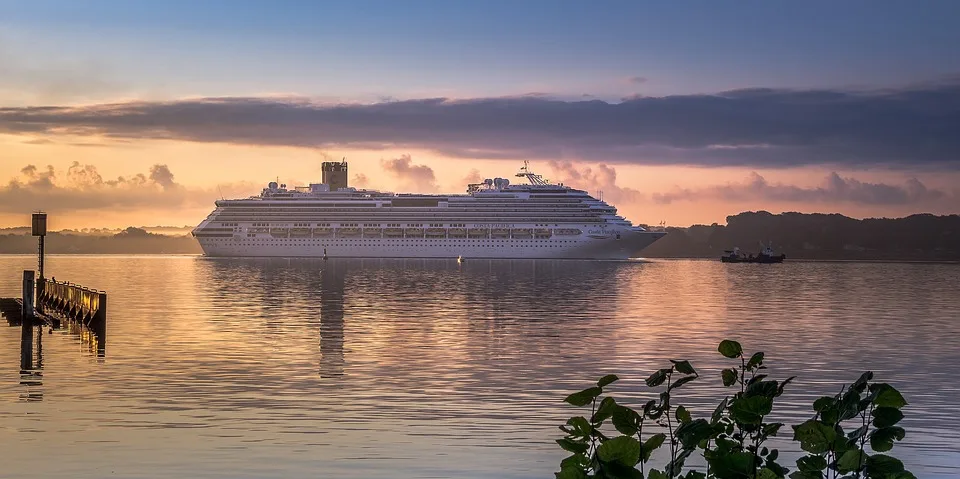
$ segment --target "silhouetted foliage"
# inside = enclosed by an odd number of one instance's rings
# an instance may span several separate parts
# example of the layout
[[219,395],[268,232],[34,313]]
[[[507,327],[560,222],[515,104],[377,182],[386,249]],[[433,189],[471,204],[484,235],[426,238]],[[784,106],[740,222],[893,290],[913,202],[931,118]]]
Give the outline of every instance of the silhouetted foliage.
[[940,216],[920,214],[897,219],[871,219],[859,220],[836,214],[815,214],[785,213],[776,215],[761,211],[742,213],[727,217],[727,225],[697,225],[686,228],[667,228],[667,235],[642,251],[644,257],[718,257],[726,250],[738,247],[748,252],[759,247],[759,241],[772,242],[777,252],[786,254],[788,259],[839,259],[960,260],[960,215]]
[[[81,234],[58,232],[49,233],[46,238],[45,247],[48,254],[188,254],[203,253],[197,241],[189,236],[174,236],[151,233],[141,228],[130,227],[115,234]],[[0,254],[35,254],[37,247],[37,238],[30,236],[29,232],[14,234],[0,234]]]
[[[895,441],[903,440],[906,431],[895,425],[904,417],[900,409],[907,403],[896,389],[886,383],[872,383],[873,373],[867,372],[835,396],[821,398],[814,402],[814,418],[793,427],[794,439],[807,454],[798,460],[794,472],[778,462],[780,451],[766,446],[768,439],[777,435],[785,424],[766,422],[778,399],[794,378],[778,381],[767,378],[763,351],[747,355],[738,341],[724,340],[717,349],[722,355],[740,363],[720,372],[723,385],[736,391],[722,400],[709,418],[693,418],[685,406],[677,404],[675,394],[684,385],[699,378],[697,371],[687,360],[671,360],[672,366],[655,371],[645,382],[654,397],[635,410],[604,394],[604,389],[620,379],[615,375],[604,376],[593,386],[568,396],[564,401],[576,407],[590,408],[589,416],[573,416],[560,428],[566,435],[556,443],[572,455],[561,461],[557,479],[707,479],[837,479],[841,478],[898,479],[916,479],[899,460],[881,453],[891,450]],[[661,468],[650,465],[654,452],[665,445],[667,457]],[[705,463],[703,467],[685,467],[686,460],[699,450]],[[860,426],[849,432],[843,429],[848,423]],[[619,435],[614,435],[606,425],[608,421]]]

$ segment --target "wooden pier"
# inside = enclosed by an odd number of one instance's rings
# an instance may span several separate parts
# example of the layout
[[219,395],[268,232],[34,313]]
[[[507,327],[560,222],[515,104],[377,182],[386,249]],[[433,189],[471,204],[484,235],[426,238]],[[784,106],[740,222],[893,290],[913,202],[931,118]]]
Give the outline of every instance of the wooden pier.
[[88,288],[76,284],[45,279],[38,291],[37,305],[43,308],[44,314],[52,319],[64,318],[86,328],[96,336],[99,350],[105,348],[106,338],[107,296],[106,292]]
[[[64,320],[93,334],[90,340],[94,341],[98,355],[105,354],[106,340],[107,296],[105,292],[66,282],[59,282],[46,279],[34,283],[34,271],[26,270],[23,276],[23,298],[0,298],[0,312],[7,320],[10,326],[22,326],[22,357],[27,358],[32,357],[33,326],[38,325],[58,330]],[[36,301],[34,308],[34,297]]]
[[105,292],[66,282],[59,282],[47,279],[44,275],[44,238],[46,234],[47,214],[39,212],[32,215],[32,235],[39,237],[38,250],[39,276],[32,270],[23,270],[22,294],[21,298],[0,298],[0,314],[6,318],[11,326],[22,326],[21,349],[21,370],[31,370],[33,366],[33,325],[45,325],[53,329],[60,329],[62,319],[80,327],[81,332],[85,330],[93,333],[89,338],[95,346],[99,356],[105,355],[106,335],[106,314],[107,298]]

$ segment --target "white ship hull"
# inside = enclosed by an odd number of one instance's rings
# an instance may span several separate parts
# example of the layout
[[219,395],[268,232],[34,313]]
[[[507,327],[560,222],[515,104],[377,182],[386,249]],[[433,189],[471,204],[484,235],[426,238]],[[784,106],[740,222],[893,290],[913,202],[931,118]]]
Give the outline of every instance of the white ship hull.
[[373,238],[339,239],[303,238],[246,240],[242,237],[230,238],[197,238],[205,254],[214,257],[323,257],[325,253],[329,258],[439,258],[532,259],[585,259],[622,260],[637,256],[640,251],[665,234],[660,232],[624,232],[618,240],[614,234],[607,238],[591,238],[586,236],[561,239],[507,239],[503,240],[438,238],[410,239]]
[[580,190],[548,182],[525,167],[516,176],[527,178],[529,185],[510,185],[508,180],[499,178],[468,186],[466,195],[394,194],[346,187],[347,163],[324,162],[324,183],[290,189],[273,181],[255,198],[216,201],[217,208],[192,232],[207,256],[222,257],[427,258],[544,259],[588,259],[621,260],[631,258],[665,234],[634,225],[618,214],[616,208]]

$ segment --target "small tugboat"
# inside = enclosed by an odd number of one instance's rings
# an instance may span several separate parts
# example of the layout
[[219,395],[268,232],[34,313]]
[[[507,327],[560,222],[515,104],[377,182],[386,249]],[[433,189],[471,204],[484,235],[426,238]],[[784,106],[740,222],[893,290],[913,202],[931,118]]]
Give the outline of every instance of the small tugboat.
[[761,251],[756,255],[751,254],[747,255],[741,253],[739,248],[734,248],[734,250],[727,250],[725,255],[720,258],[723,263],[782,263],[786,258],[785,254],[776,255],[771,246],[761,244]]

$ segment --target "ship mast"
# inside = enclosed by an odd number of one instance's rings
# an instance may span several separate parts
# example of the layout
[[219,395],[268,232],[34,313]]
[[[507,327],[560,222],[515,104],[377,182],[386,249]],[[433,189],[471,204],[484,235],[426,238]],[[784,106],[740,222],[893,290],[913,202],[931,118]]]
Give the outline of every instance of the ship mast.
[[540,186],[547,186],[552,184],[540,175],[534,173],[530,171],[529,166],[529,161],[524,159],[524,166],[520,168],[520,171],[514,176],[525,178],[529,181],[531,185]]

